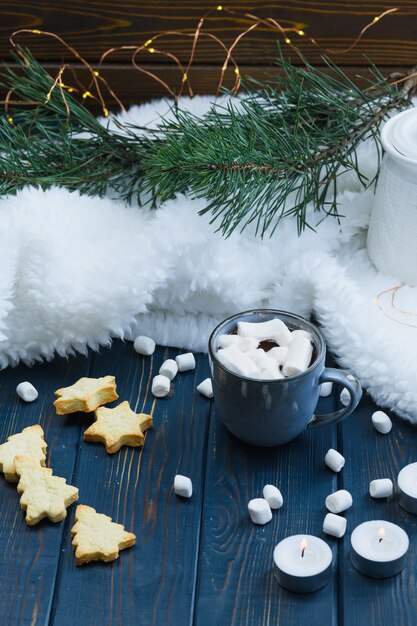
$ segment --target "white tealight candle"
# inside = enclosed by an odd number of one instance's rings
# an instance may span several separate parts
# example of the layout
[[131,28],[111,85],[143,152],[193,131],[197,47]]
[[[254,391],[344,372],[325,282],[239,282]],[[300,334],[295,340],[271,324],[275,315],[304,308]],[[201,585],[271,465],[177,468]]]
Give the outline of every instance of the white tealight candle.
[[408,536],[403,529],[392,523],[382,520],[373,520],[361,524],[354,529],[351,536],[351,560],[354,567],[363,574],[375,578],[385,578],[393,576],[401,572],[405,565],[409,542]]
[[399,495],[399,502],[401,507],[408,512],[417,515],[417,463],[411,463],[403,468],[399,473],[397,479]]
[[301,593],[309,593],[320,589],[326,585],[330,577],[332,561],[332,549],[321,539],[311,535],[294,535],[282,540],[274,549],[274,574],[280,585],[288,590]]

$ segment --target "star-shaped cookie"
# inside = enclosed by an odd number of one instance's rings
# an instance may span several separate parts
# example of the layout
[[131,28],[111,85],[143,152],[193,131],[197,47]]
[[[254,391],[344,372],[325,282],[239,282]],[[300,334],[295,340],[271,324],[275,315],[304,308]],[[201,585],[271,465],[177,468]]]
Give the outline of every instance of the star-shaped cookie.
[[8,437],[7,441],[0,446],[0,471],[4,473],[6,480],[10,482],[18,482],[19,477],[16,471],[14,460],[16,456],[23,455],[32,459],[37,462],[38,467],[45,465],[47,443],[44,440],[44,432],[41,425],[37,424],[24,428],[21,432]]
[[72,544],[75,549],[76,564],[79,565],[92,561],[101,560],[107,562],[112,561],[118,558],[120,550],[133,546],[136,540],[136,536],[132,533],[125,531],[123,525],[113,522],[109,516],[102,514],[96,512],[94,508],[84,505],[78,505],[76,509],[75,518],[76,522],[71,531],[73,537]]
[[106,376],[99,378],[81,378],[75,383],[68,387],[59,389],[54,393],[58,398],[54,402],[57,414],[62,415],[80,411],[85,412],[92,412],[98,407],[117,399],[115,376]]
[[40,466],[38,462],[25,456],[16,456],[14,460],[16,471],[20,478],[17,487],[18,493],[22,494],[20,502],[21,508],[26,511],[26,521],[28,525],[34,525],[47,516],[52,522],[58,522],[64,519],[67,514],[66,508],[78,499],[78,488],[66,484],[66,479],[52,475],[52,469]]
[[115,453],[124,445],[135,447],[142,446],[144,442],[144,432],[152,426],[152,416],[143,413],[137,414],[131,409],[127,400],[112,409],[100,407],[95,411],[95,416],[96,422],[89,427],[84,433],[84,440],[90,442],[100,442],[105,444],[107,453]]

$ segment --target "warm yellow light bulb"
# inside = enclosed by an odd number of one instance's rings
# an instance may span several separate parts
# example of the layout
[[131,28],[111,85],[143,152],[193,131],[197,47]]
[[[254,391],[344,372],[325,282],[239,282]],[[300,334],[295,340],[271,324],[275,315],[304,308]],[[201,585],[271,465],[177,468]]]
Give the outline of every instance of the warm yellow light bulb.
[[40,36],[41,32],[41,31],[37,29],[36,29],[32,30],[33,35],[34,34],[39,34]]
[[9,124],[13,124],[13,119],[14,118],[10,117],[8,119]]
[[146,47],[152,43],[152,39],[148,39],[144,44],[145,48]]
[[69,93],[73,93],[74,89],[71,87],[69,87],[68,90]]
[[217,8],[218,12],[219,11],[223,10],[223,6],[222,5],[218,5]]
[[155,49],[153,48],[148,48],[148,52],[152,54],[153,53],[155,52]]
[[239,69],[237,68],[236,67],[234,71],[236,75],[239,75],[240,73]]
[[285,39],[285,43],[288,44],[292,43],[291,42],[291,41],[287,36]]
[[183,83],[187,81],[188,77],[186,73],[184,73],[182,77],[182,81]]
[[106,117],[110,114],[109,113],[106,107],[104,107],[103,112],[105,117]]
[[298,35],[300,36],[304,36],[305,34],[306,33],[302,30],[298,30]]
[[99,72],[98,71],[94,71],[93,73],[95,77],[98,77],[99,76]]
[[377,16],[373,18],[373,23],[378,22],[380,18]]

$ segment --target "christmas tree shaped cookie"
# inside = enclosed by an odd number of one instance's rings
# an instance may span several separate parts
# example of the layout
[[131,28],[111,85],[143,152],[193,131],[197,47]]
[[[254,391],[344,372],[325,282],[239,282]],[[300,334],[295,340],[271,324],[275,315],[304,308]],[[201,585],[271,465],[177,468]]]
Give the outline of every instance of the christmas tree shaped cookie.
[[107,376],[99,378],[81,378],[71,386],[54,391],[57,398],[54,403],[57,414],[62,415],[80,411],[83,412],[92,412],[98,407],[117,399],[115,376]]
[[78,489],[66,483],[66,479],[52,475],[52,469],[40,466],[35,460],[24,456],[16,456],[15,461],[16,472],[20,477],[17,487],[17,491],[22,494],[20,502],[21,508],[26,511],[26,521],[28,525],[34,525],[47,516],[52,522],[58,522],[64,519],[67,514],[66,508],[78,499]]
[[125,531],[123,525],[113,522],[109,516],[103,514],[97,513],[94,508],[84,505],[78,505],[76,510],[75,517],[76,522],[71,531],[73,537],[72,544],[75,549],[76,564],[79,565],[92,561],[101,560],[107,562],[112,561],[118,558],[120,550],[133,546],[136,540],[136,536],[132,533]]
[[0,471],[4,473],[6,480],[10,482],[18,482],[19,478],[15,466],[15,457],[21,455],[28,457],[34,461],[37,467],[45,466],[46,451],[47,445],[44,439],[44,433],[42,427],[37,424],[24,428],[21,432],[8,437],[8,441],[0,445]]
[[144,432],[152,426],[152,416],[143,413],[137,414],[131,410],[128,401],[124,401],[116,407],[112,409],[101,407],[95,411],[95,416],[96,422],[87,429],[84,434],[85,441],[92,442],[100,442],[105,444],[107,453],[115,453],[124,445],[135,447],[144,445]]

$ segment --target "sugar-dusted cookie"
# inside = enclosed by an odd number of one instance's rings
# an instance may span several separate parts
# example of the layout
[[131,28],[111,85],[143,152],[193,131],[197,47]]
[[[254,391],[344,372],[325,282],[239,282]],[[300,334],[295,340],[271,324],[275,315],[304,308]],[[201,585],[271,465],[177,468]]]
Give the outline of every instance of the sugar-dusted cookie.
[[92,561],[101,560],[107,562],[112,561],[118,558],[120,550],[133,546],[136,541],[136,536],[132,533],[125,531],[123,525],[113,522],[109,516],[97,512],[94,508],[84,505],[78,505],[76,509],[75,518],[76,522],[71,531],[73,537],[72,544],[75,549],[76,564],[79,565]]
[[96,422],[89,427],[84,433],[84,440],[90,442],[96,442],[105,443],[107,453],[115,453],[124,445],[135,447],[144,445],[144,432],[152,426],[152,416],[144,413],[137,414],[131,409],[127,400],[112,409],[100,407],[95,411],[95,416]]
[[78,488],[66,484],[66,479],[52,475],[52,469],[40,466],[35,460],[24,456],[16,456],[15,461],[16,471],[20,478],[17,487],[17,491],[22,494],[20,502],[21,508],[26,511],[26,521],[28,525],[34,525],[47,516],[52,522],[58,522],[64,519],[67,514],[66,508],[78,499]]
[[8,437],[7,441],[0,446],[0,471],[4,473],[6,480],[10,482],[18,482],[19,478],[16,472],[14,460],[16,456],[21,455],[31,458],[36,462],[39,467],[45,465],[46,451],[47,445],[44,439],[44,433],[42,427],[38,424],[24,428],[21,432]]
[[98,407],[117,399],[115,376],[106,376],[99,378],[81,378],[71,386],[59,389],[54,393],[58,397],[54,404],[57,414],[62,415],[79,411],[84,412],[92,412]]

